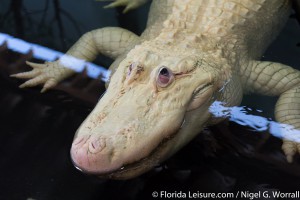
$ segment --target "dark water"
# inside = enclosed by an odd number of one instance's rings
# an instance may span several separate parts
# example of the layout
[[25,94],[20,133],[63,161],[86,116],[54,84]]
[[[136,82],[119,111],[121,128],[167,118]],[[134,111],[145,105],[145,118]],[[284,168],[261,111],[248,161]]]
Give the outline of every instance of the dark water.
[[[126,181],[103,180],[92,176],[88,176],[76,170],[71,163],[69,153],[74,133],[93,107],[97,100],[104,91],[104,83],[99,80],[94,81],[83,74],[77,75],[55,89],[44,94],[39,93],[39,87],[20,90],[17,86],[22,82],[8,77],[12,73],[27,70],[23,60],[29,59],[37,61],[30,55],[15,53],[2,45],[0,49],[0,187],[0,199],[56,199],[60,200],[71,199],[83,199],[87,200],[102,199],[154,199],[151,193],[165,191],[170,195],[178,195],[189,192],[226,192],[236,194],[243,191],[251,193],[266,192],[271,195],[272,191],[289,192],[295,192],[300,190],[300,172],[299,159],[293,164],[287,164],[280,149],[281,140],[271,135],[266,131],[262,132],[257,132],[250,128],[233,122],[227,121],[205,130],[191,143],[170,159],[155,169],[137,178]],[[63,16],[63,24],[70,28],[63,30],[66,37],[64,46],[60,41],[58,25],[54,23],[52,31],[45,31],[46,27],[38,28],[39,22],[42,18],[44,9],[50,9],[45,15],[50,22],[55,12],[54,1],[49,1],[49,8],[44,7],[48,1],[41,1],[40,5],[32,5],[32,2],[7,0],[0,9],[1,13],[0,30],[25,40],[63,51],[77,38],[72,23]],[[106,25],[120,25],[139,33],[145,25],[141,19],[145,19],[147,7],[124,16],[119,14],[118,10],[104,11],[100,8],[103,4],[94,2],[87,4],[87,8],[95,7],[90,15],[95,18],[93,23],[88,20],[87,24],[83,25],[79,13],[74,11],[83,10],[82,1],[72,4],[67,0],[61,2],[60,6],[68,12],[80,26],[81,32]],[[290,19],[284,31],[270,48],[263,59],[276,61],[285,63],[299,69],[299,61],[300,49],[296,45],[300,40],[299,27],[294,19]],[[272,118],[276,98],[253,96],[247,96],[242,103],[252,109],[251,114]],[[19,25],[14,21],[16,12],[20,12],[23,20],[23,29],[13,28]],[[29,18],[38,15],[38,22],[34,22],[30,29],[28,24]],[[107,66],[111,60],[104,60],[100,58],[96,64]],[[15,11],[8,9],[12,2],[16,2],[13,6],[22,10]],[[254,109],[264,110],[259,113]],[[9,27],[8,21],[12,23]],[[22,6],[18,7],[20,2]]]

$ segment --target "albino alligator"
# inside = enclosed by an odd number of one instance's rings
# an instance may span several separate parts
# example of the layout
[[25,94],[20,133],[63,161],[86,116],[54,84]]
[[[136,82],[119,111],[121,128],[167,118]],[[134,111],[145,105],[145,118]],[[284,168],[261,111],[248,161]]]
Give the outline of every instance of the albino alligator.
[[[279,97],[275,110],[276,120],[300,128],[300,72],[281,63],[258,61],[264,51],[279,32],[290,14],[291,1],[282,0],[154,0],[151,6],[147,26],[141,37],[121,28],[107,27],[87,32],[66,54],[91,62],[100,53],[116,60],[110,67],[112,74],[107,91],[77,131],[71,149],[71,156],[75,166],[85,172],[105,177],[121,179],[134,177],[147,171],[171,156],[196,136],[204,126],[216,123],[220,120],[213,117],[209,110],[210,105],[216,100],[224,102],[226,106],[240,105],[243,94],[251,92]],[[54,86],[63,79],[72,75],[74,71],[65,67],[60,60],[51,63],[39,64],[27,62],[34,70],[13,75],[18,78],[31,79],[20,86],[21,88],[43,84],[43,92]],[[300,148],[295,142],[283,140],[283,149],[289,162]],[[142,4],[146,0],[117,0],[107,7],[127,5],[126,11]]]

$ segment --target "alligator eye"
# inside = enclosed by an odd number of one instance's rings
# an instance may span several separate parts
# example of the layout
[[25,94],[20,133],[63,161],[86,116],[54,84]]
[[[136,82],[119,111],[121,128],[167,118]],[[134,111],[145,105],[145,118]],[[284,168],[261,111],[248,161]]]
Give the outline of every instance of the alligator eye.
[[171,83],[174,78],[174,76],[171,70],[166,67],[161,67],[158,74],[157,81],[158,86],[162,87],[166,87]]

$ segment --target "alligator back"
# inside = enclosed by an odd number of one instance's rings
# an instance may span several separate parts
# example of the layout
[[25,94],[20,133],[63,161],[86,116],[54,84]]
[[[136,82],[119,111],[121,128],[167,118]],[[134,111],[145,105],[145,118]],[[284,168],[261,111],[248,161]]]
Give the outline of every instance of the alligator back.
[[227,43],[231,41],[230,43],[235,46],[239,46],[240,50],[247,53],[249,57],[256,58],[262,55],[262,54],[271,42],[277,35],[285,23],[290,11],[290,1],[286,0],[243,0],[239,1],[225,0],[182,0],[178,1],[172,0],[153,0],[150,11],[146,30],[141,37],[145,40],[149,40],[159,36],[162,32],[177,29],[179,32],[184,30],[199,35],[205,35],[211,38],[210,40],[220,43],[222,41]]

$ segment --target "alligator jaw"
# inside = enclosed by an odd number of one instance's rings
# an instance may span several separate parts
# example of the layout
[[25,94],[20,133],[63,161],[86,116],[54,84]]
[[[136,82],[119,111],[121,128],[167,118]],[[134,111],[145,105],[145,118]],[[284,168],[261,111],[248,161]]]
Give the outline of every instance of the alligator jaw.
[[[154,167],[159,165],[163,160],[167,159],[167,157],[165,157],[161,154],[164,154],[164,150],[169,146],[174,137],[179,133],[181,128],[184,124],[185,123],[185,119],[183,119],[183,120],[180,127],[178,131],[176,131],[168,137],[163,139],[162,140],[152,152],[147,156],[139,160],[132,163],[127,164],[118,169],[117,169],[103,173],[95,173],[87,171],[81,168],[71,159],[73,164],[75,168],[84,173],[87,174],[98,176],[100,178],[104,178],[115,179],[120,180],[133,178],[142,174],[143,173],[148,171]],[[163,157],[165,159],[160,159]]]

